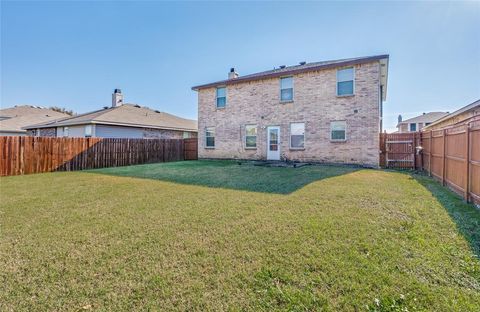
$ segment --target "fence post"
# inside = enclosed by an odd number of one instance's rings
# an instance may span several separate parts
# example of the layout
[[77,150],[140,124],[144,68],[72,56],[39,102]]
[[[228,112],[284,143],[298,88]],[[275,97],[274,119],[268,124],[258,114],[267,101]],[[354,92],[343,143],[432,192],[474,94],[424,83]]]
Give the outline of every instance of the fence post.
[[432,155],[433,137],[433,130],[430,131],[429,148],[429,174],[430,178],[432,176],[431,172],[433,171],[431,170],[432,164]]
[[443,137],[443,160],[442,177],[442,185],[446,185],[445,181],[446,173],[446,152],[446,129],[443,129],[442,133]]
[[469,202],[470,178],[470,157],[471,159],[470,150],[470,125],[468,122],[466,125],[466,130],[465,134],[466,138],[466,153],[465,157],[466,163],[465,167],[466,173],[466,179],[465,192],[464,197],[467,202]]

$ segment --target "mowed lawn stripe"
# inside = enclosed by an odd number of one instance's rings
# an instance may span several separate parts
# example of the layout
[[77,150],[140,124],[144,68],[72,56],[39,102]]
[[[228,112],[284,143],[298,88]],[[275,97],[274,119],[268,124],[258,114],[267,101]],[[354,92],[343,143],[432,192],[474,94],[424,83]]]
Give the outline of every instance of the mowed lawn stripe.
[[1,178],[0,235],[0,310],[78,310],[82,309],[107,310],[348,310],[447,310],[476,311],[480,305],[480,263],[478,255],[480,212],[428,178],[395,172],[324,166],[311,166],[300,168],[267,168],[229,162],[199,161],[112,168],[84,172],[54,173]]

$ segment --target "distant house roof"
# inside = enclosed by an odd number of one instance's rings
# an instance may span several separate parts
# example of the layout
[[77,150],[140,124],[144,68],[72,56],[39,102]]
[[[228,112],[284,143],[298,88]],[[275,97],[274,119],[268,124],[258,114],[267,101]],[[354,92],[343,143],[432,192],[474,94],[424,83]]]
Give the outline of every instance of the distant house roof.
[[348,66],[376,61],[382,61],[382,71],[381,75],[382,85],[384,85],[384,101],[386,97],[386,88],[388,72],[388,63],[389,55],[377,55],[375,56],[361,57],[345,59],[334,60],[315,62],[277,68],[270,70],[247,75],[237,77],[237,78],[223,80],[205,84],[199,85],[192,87],[192,90],[198,91],[198,90],[217,86],[234,84],[244,82],[263,79],[278,77],[306,72],[339,67],[342,66]]
[[22,128],[31,124],[47,122],[61,118],[70,117],[69,115],[52,110],[47,108],[37,106],[25,105],[20,106],[15,106],[10,108],[0,109],[0,132],[24,133],[27,131]]
[[[459,109],[436,120],[436,121],[427,126],[430,127],[434,126],[439,123],[451,118],[455,117],[463,113],[475,108],[480,107],[480,99],[474,102]],[[425,126],[424,130],[426,128]]]
[[424,114],[409,119],[403,120],[404,121],[398,123],[397,128],[400,124],[417,123],[431,123],[449,114],[448,112],[430,112],[428,113],[422,113]]
[[125,104],[115,107],[111,107],[71,117],[39,124],[28,125],[25,129],[46,128],[51,127],[68,126],[88,124],[101,124],[121,126],[147,128],[165,129],[187,131],[197,131],[197,122],[193,120],[181,118],[174,115],[133,104]]

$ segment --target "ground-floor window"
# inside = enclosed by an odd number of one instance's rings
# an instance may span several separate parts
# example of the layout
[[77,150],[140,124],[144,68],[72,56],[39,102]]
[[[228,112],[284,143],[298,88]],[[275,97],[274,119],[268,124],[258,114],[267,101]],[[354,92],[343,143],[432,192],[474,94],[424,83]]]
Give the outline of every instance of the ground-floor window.
[[293,149],[303,149],[304,147],[305,135],[305,123],[291,123],[290,126],[290,147]]
[[205,146],[208,148],[214,148],[215,146],[215,128],[213,127],[207,127],[205,132],[206,142]]
[[85,137],[91,137],[92,135],[92,125],[86,125],[85,128]]
[[255,125],[246,125],[245,128],[246,133],[245,138],[245,147],[248,148],[256,148],[257,144],[257,126]]
[[330,124],[330,128],[331,134],[330,132],[330,137],[332,141],[345,141],[346,139],[346,121],[332,121]]

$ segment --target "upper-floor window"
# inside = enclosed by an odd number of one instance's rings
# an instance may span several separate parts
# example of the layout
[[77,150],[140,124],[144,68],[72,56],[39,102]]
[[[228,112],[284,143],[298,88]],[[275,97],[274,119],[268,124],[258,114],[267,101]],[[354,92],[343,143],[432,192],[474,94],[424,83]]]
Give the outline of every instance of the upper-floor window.
[[213,127],[207,127],[206,130],[205,135],[206,139],[205,143],[207,144],[205,146],[208,148],[214,148],[215,146],[215,128]]
[[69,135],[69,127],[64,127],[63,130],[63,135],[64,137],[68,137]]
[[224,108],[226,105],[226,87],[218,87],[216,90],[216,107],[219,108]]
[[280,98],[281,102],[293,101],[293,77],[284,77],[280,79]]
[[346,139],[346,121],[332,121],[330,124],[330,129],[331,133],[330,137],[331,141],[345,141]]
[[303,123],[291,123],[290,126],[290,148],[295,149],[303,149],[304,147],[305,135],[305,124]]
[[430,125],[432,123],[430,122],[426,122],[425,125],[426,126]]
[[354,69],[355,68],[351,67],[350,68],[346,68],[337,70],[337,95],[339,96],[352,95],[354,94]]
[[409,126],[409,131],[414,132],[417,130],[417,126],[416,123],[410,123]]
[[257,126],[255,125],[246,125],[245,128],[246,133],[245,138],[245,147],[248,148],[256,148],[257,138]]

